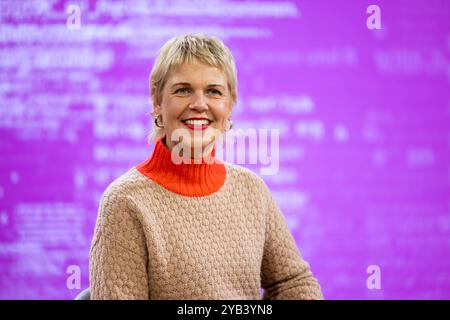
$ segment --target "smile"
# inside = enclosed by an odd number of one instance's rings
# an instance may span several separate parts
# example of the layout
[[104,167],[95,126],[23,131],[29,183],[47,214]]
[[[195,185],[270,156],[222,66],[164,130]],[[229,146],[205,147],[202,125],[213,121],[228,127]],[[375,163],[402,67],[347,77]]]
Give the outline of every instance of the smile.
[[186,120],[182,120],[183,124],[187,127],[192,130],[206,130],[209,126],[213,122],[207,119],[199,119],[201,120],[193,119],[190,119]]

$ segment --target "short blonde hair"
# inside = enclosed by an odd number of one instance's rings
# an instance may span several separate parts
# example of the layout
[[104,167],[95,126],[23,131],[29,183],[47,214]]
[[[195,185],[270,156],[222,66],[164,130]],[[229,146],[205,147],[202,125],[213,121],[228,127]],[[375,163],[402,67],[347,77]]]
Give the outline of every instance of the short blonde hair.
[[[228,81],[228,88],[231,94],[232,102],[233,106],[237,100],[237,72],[234,59],[228,47],[220,40],[214,37],[200,34],[196,35],[187,34],[175,37],[169,40],[161,47],[156,58],[150,77],[149,84],[152,101],[154,106],[160,104],[162,99],[162,92],[170,71],[184,63],[189,63],[200,62],[217,68],[223,71],[227,77]],[[149,137],[149,142],[155,142],[158,138],[162,137],[162,129],[153,125],[153,129]]]

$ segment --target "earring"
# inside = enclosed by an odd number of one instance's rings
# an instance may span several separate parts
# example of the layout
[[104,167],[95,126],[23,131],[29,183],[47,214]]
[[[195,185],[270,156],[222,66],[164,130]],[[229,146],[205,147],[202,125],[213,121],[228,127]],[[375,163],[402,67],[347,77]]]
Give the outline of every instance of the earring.
[[226,128],[225,131],[230,131],[233,127],[233,123],[231,119],[232,118],[228,119],[229,127],[230,128]]
[[[164,128],[164,127],[163,125],[158,123],[158,119],[160,115],[156,115],[154,118],[154,122],[155,126],[157,126],[159,128]],[[161,117],[161,122],[162,120],[162,115]]]

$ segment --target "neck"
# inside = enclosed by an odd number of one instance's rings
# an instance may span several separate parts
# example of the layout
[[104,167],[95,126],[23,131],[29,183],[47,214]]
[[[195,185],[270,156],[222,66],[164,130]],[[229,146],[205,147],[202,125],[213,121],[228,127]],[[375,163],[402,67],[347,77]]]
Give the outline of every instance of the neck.
[[175,144],[169,140],[168,142],[165,136],[160,139],[161,143],[171,152],[171,157],[173,162],[177,164],[181,162],[188,164],[194,164],[209,163],[212,161],[218,161],[215,157],[216,148],[214,144],[210,144],[205,147],[198,148],[200,147],[191,146],[187,147],[182,143]]
[[186,196],[206,196],[218,191],[225,182],[226,170],[224,165],[220,160],[215,158],[215,147],[207,157],[199,159],[187,159],[177,155],[169,149],[164,143],[163,139],[159,139],[156,143],[153,153],[149,159],[136,166],[137,170],[149,178],[170,191]]
[[215,159],[215,144],[211,143],[206,146],[199,147],[194,145],[190,146],[186,146],[182,142],[176,143],[176,144],[169,139],[168,142],[165,135],[164,137],[160,139],[163,145],[169,149],[172,153],[173,159],[178,158],[182,159],[186,163],[199,163],[201,160],[206,161]]

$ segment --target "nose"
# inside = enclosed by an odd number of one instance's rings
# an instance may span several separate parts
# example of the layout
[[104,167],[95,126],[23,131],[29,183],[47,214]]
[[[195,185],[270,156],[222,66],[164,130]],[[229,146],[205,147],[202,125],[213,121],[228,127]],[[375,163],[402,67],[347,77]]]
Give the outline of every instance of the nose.
[[200,112],[201,112],[208,109],[207,101],[206,100],[203,94],[204,93],[198,92],[193,95],[193,99],[190,104],[190,106],[189,106],[191,110],[196,110]]

